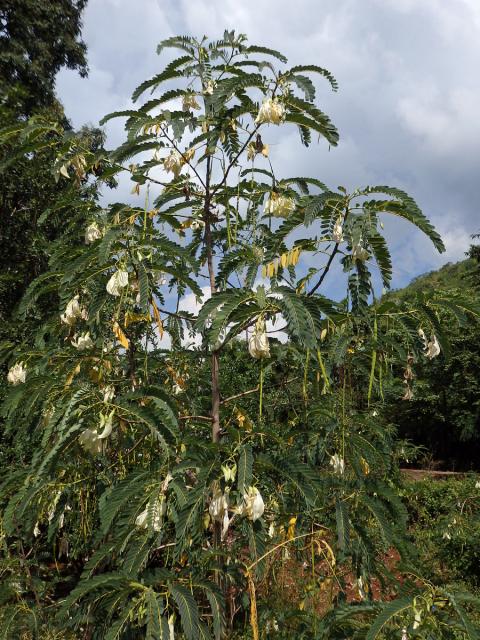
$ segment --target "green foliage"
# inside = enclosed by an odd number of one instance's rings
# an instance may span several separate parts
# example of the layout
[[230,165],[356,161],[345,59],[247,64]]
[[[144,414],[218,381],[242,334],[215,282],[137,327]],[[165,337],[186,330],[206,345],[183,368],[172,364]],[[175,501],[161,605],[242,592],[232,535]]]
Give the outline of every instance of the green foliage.
[[[177,36],[158,45],[180,49],[183,54],[133,93],[136,100],[165,82],[170,92],[124,113],[127,141],[111,153],[82,146],[78,139],[58,131],[52,142],[57,180],[78,186],[50,204],[50,211],[72,210],[63,236],[49,245],[49,270],[30,286],[19,309],[25,316],[56,288],[59,297],[36,326],[35,339],[6,348],[12,388],[2,408],[7,432],[39,443],[24,473],[0,488],[7,557],[23,560],[24,601],[43,609],[45,588],[40,571],[62,559],[72,575],[53,598],[52,615],[70,630],[97,638],[170,638],[174,630],[189,640],[233,635],[248,618],[255,638],[265,612],[260,590],[289,559],[312,568],[309,588],[288,604],[285,622],[291,637],[342,637],[360,612],[363,638],[373,622],[373,637],[396,617],[397,608],[379,627],[374,618],[393,605],[374,603],[373,581],[389,586],[391,596],[408,597],[415,615],[420,586],[396,579],[384,565],[385,553],[396,548],[402,562],[398,570],[408,576],[414,554],[406,533],[407,515],[399,496],[395,434],[378,416],[386,378],[406,360],[405,346],[420,324],[440,334],[441,297],[422,298],[421,303],[371,305],[373,258],[388,285],[392,267],[378,214],[386,212],[407,218],[442,251],[440,238],[409,195],[387,187],[331,191],[317,179],[275,177],[273,156],[264,170],[269,125],[299,126],[302,144],[310,144],[312,131],[332,145],[339,137],[328,117],[314,105],[313,72],[337,86],[330,73],[316,66],[277,70],[276,61],[287,64],[282,53],[248,44],[245,37],[228,31],[219,42]],[[116,203],[101,209],[95,198],[96,189],[122,175],[131,178],[132,193],[142,197],[145,207]],[[318,292],[337,257],[350,282],[346,299],[338,305]],[[465,638],[471,631],[456,591],[445,595],[453,610],[448,614]],[[352,575],[360,605],[338,624],[339,605],[347,598],[347,574]],[[20,133],[20,144],[44,144],[48,129],[32,120]],[[331,584],[327,617],[304,604]],[[460,318],[476,311],[459,298],[447,301]],[[443,629],[443,615],[427,612],[428,628]],[[271,326],[285,334],[286,345],[269,338]],[[328,262],[305,273],[304,258],[316,265],[321,254]],[[199,301],[199,313],[183,310],[194,296]],[[417,338],[410,352],[422,358],[422,347]],[[79,188],[89,175],[93,192]]]

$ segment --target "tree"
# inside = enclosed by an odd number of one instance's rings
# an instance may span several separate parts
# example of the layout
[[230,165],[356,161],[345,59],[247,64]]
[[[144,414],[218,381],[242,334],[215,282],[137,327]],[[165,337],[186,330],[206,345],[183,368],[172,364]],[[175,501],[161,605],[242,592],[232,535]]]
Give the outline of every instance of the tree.
[[[177,36],[161,43],[158,49],[177,48],[183,54],[132,94],[135,101],[151,89],[164,91],[137,108],[108,115],[126,118],[127,141],[102,160],[101,180],[127,174],[145,206],[115,203],[104,210],[91,201],[87,226],[78,232],[79,217],[73,217],[69,241],[54,244],[49,270],[33,283],[20,305],[24,314],[55,289],[61,304],[39,328],[35,348],[25,345],[11,351],[9,378],[13,388],[3,407],[8,430],[41,430],[41,442],[30,467],[11,475],[2,487],[4,528],[13,549],[21,542],[31,548],[14,580],[24,592],[21,612],[32,611],[44,630],[54,628],[36,585],[42,540],[55,540],[59,554],[70,559],[59,616],[62,631],[90,638],[171,638],[180,627],[186,639],[233,636],[249,621],[254,640],[266,626],[281,623],[284,637],[345,637],[346,629],[359,628],[371,640],[383,629],[420,626],[422,632],[455,624],[461,637],[469,637],[471,624],[453,595],[406,574],[401,598],[385,605],[371,601],[371,580],[389,580],[381,556],[393,545],[406,563],[414,556],[405,531],[406,513],[394,488],[394,444],[392,434],[376,421],[375,407],[392,364],[409,356],[391,328],[411,337],[413,352],[422,351],[415,334],[420,322],[436,331],[439,302],[433,297],[417,310],[388,303],[371,308],[371,268],[375,261],[387,286],[391,276],[391,259],[379,226],[379,216],[390,213],[411,221],[442,251],[443,242],[409,195],[386,186],[332,191],[316,178],[277,176],[268,152],[268,125],[297,126],[302,144],[310,145],[312,133],[334,146],[339,135],[327,116],[315,104],[314,73],[338,88],[330,72],[313,64],[278,70],[271,60],[288,63],[280,52],[247,43],[246,37],[227,31],[219,42]],[[284,560],[286,550],[311,564],[312,580],[303,602],[276,603],[262,597],[261,585]],[[257,385],[222,398],[222,356],[243,349],[256,362]],[[285,349],[298,370],[290,420],[272,394],[272,377]],[[67,180],[98,166],[99,156],[74,145],[57,145],[55,170]],[[348,278],[348,297],[341,305],[319,293],[334,260],[340,259]],[[12,591],[4,616],[16,615],[17,628],[32,628],[32,615],[20,615],[10,570],[5,579]],[[330,614],[320,618],[307,600],[330,584]],[[347,573],[352,574],[363,605],[344,607]],[[271,346],[267,331],[272,325],[288,334],[289,346]],[[198,315],[182,310],[181,301],[191,292],[203,301]],[[246,417],[236,401],[249,395],[257,399],[257,414]],[[300,255],[326,261],[307,271],[301,266]],[[78,202],[73,193],[68,207],[75,212]],[[200,345],[186,348],[191,337]],[[267,411],[265,397],[274,399]],[[442,598],[442,607],[429,607]]]
[[[427,454],[436,464],[448,469],[476,469],[479,451],[480,401],[480,390],[477,373],[480,363],[480,354],[478,348],[480,333],[480,324],[471,319],[459,330],[453,314],[447,309],[442,315],[442,327],[449,350],[427,365],[421,360],[412,368],[415,376],[412,386],[413,395],[408,402],[398,401],[402,394],[397,382],[386,394],[385,418],[397,426],[400,435],[425,448]],[[472,301],[478,300],[478,285],[477,264],[472,259],[453,264],[447,264],[439,270],[419,277],[403,290],[388,294],[388,299],[408,301],[414,305],[422,304],[423,299],[434,291],[448,301],[462,295]]]
[[86,52],[86,44],[80,39],[82,13],[88,0],[52,0],[48,2],[32,0],[3,0],[0,10],[0,91],[2,107],[13,111],[16,117],[27,117],[44,108],[48,108],[56,103],[55,90],[55,76],[62,67],[78,70],[81,76],[87,75]]

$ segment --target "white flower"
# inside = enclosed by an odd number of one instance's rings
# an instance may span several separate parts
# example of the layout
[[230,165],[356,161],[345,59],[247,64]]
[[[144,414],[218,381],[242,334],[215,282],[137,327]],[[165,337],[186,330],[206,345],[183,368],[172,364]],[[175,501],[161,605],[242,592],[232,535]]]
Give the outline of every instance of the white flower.
[[427,349],[428,341],[428,340],[423,329],[419,328],[418,330],[418,334],[423,343],[425,351]]
[[61,496],[62,492],[61,490],[58,490],[54,497],[49,506],[49,509],[47,517],[48,518],[48,522],[51,523],[54,517],[56,509],[56,507]]
[[62,322],[70,326],[74,325],[77,319],[82,318],[86,319],[86,312],[80,307],[79,300],[79,295],[77,295],[69,301],[66,306],[65,313],[60,316]]
[[432,334],[430,340],[428,340],[424,332],[421,328],[417,331],[423,343],[424,347],[424,353],[428,359],[432,359],[440,354],[441,349],[437,338],[435,334]]
[[247,492],[243,497],[244,501],[244,513],[250,520],[255,521],[259,519],[263,515],[264,511],[264,502],[262,497],[260,493],[256,487],[250,486]]
[[84,449],[86,451],[94,455],[100,454],[103,449],[103,441],[99,437],[97,429],[93,429],[87,428],[80,434],[79,439],[79,443]]
[[89,225],[86,229],[85,234],[85,244],[89,244],[101,238],[102,238],[102,232],[95,221]]
[[359,261],[366,261],[369,257],[369,253],[367,249],[363,246],[363,242],[360,240],[359,242],[353,245],[352,252],[352,260],[354,261],[358,260]]
[[106,415],[102,413],[100,415],[100,423],[99,428],[102,432],[97,436],[99,440],[105,439],[111,434],[113,427],[113,418],[115,410],[112,410],[110,414]]
[[193,220],[190,226],[190,228],[194,231],[200,229],[202,229],[205,225],[204,221],[201,219],[197,218]]
[[213,521],[222,523],[221,538],[223,541],[230,525],[230,520],[228,514],[229,502],[227,493],[222,493],[218,486],[213,492],[212,498],[209,507],[209,513]]
[[116,297],[120,296],[122,289],[128,286],[128,272],[124,270],[120,269],[115,272],[110,278],[106,286],[106,289],[109,294]]
[[103,400],[106,404],[107,403],[111,402],[115,396],[115,389],[113,385],[107,385],[103,390]]
[[214,490],[211,501],[209,507],[209,513],[213,521],[221,522],[223,520],[225,512],[229,511],[228,510],[228,496],[222,492],[219,488]]
[[407,630],[408,629],[404,628],[402,630],[402,635],[401,640],[408,640]]
[[430,359],[432,359],[440,354],[441,349],[436,336],[432,333],[431,340],[427,343],[426,356]]
[[414,622],[412,626],[412,627],[415,631],[421,624],[422,620],[421,612],[417,610],[414,609]]
[[210,80],[208,80],[203,90],[203,94],[206,95],[212,95],[216,84],[214,81]]
[[39,526],[39,522],[37,521],[34,526],[34,528],[33,533],[34,537],[38,537],[41,533]]
[[7,381],[13,385],[17,385],[21,383],[25,383],[26,377],[26,368],[24,368],[23,362],[18,362],[12,367],[10,369],[7,375]]
[[184,161],[182,155],[176,150],[171,150],[169,155],[163,160],[164,168],[167,172],[172,172],[175,178],[177,178],[181,171]]
[[265,324],[263,320],[258,320],[252,334],[248,340],[248,349],[251,356],[256,359],[261,359],[270,356],[269,343],[265,328]]
[[272,538],[275,536],[275,526],[273,522],[271,522],[268,529],[268,535],[271,539]]
[[451,534],[447,531],[445,531],[442,537],[447,540],[451,540]]
[[279,125],[283,120],[285,116],[285,107],[275,98],[265,98],[263,101],[255,120],[255,124],[268,123]]
[[480,481],[476,481],[475,486],[475,488],[480,489]]
[[196,99],[196,98],[195,94],[191,93],[190,93],[183,96],[182,104],[182,108],[185,112],[186,111],[190,109],[195,109],[197,110],[201,108]]
[[334,473],[338,474],[339,475],[343,475],[345,468],[345,463],[343,459],[337,454],[339,453],[335,453],[330,459],[330,464],[333,468]]
[[160,497],[156,500],[154,504],[150,503],[144,511],[140,513],[135,522],[136,526],[143,529],[147,529],[150,523],[153,530],[157,532],[161,531],[164,516],[166,512],[166,501],[164,495],[160,495]]
[[86,332],[75,338],[71,342],[73,346],[77,348],[80,351],[82,351],[93,348],[94,344],[90,336],[89,332]]
[[275,192],[271,192],[265,204],[264,213],[276,217],[286,217],[295,210],[295,203],[294,199]]
[[332,238],[336,244],[343,242],[344,237],[343,236],[342,217],[341,219],[341,215],[337,220],[335,224],[333,229]]

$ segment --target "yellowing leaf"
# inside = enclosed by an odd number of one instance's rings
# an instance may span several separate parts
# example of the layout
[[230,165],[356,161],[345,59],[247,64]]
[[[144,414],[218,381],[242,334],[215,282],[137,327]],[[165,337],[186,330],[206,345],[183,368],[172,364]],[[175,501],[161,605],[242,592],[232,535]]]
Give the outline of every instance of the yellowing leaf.
[[128,350],[129,346],[129,341],[116,320],[113,324],[113,332],[115,336],[119,341],[122,346],[127,350]]
[[68,388],[71,384],[74,378],[80,371],[80,364],[78,364],[72,370],[67,377],[66,381],[65,382],[65,388]]
[[163,324],[161,318],[160,313],[153,297],[152,298],[151,300],[152,304],[153,312],[156,323],[157,325],[157,329],[161,340],[163,337],[164,331]]
[[368,475],[370,472],[370,467],[367,461],[362,457],[360,461],[361,463],[362,469],[365,475]]
[[287,536],[288,540],[292,540],[295,536],[295,527],[297,519],[296,515],[295,517],[290,518],[289,523],[287,534]]

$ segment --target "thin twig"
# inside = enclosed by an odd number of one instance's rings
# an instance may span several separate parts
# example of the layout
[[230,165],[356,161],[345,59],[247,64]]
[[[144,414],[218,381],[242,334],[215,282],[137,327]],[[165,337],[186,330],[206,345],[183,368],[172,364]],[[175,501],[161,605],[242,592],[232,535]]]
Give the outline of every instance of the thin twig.
[[[254,388],[234,395],[222,400],[220,404],[224,404],[231,401],[236,399],[259,391],[259,384]],[[299,379],[299,375],[295,377],[270,386],[267,388],[270,389],[276,387],[285,385]]]

